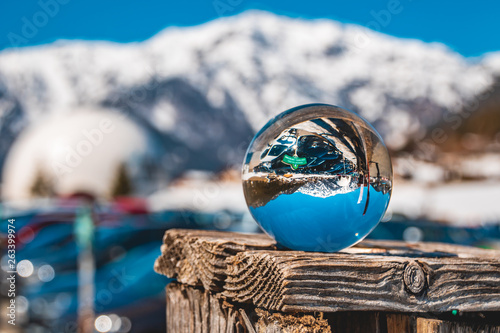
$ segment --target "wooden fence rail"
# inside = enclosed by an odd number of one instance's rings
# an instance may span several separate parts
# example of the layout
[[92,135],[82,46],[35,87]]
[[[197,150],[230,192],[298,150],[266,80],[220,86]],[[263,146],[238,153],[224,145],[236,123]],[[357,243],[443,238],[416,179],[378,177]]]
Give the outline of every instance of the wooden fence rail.
[[364,241],[355,246],[338,253],[322,253],[278,250],[273,240],[265,235],[251,235],[223,232],[173,229],[166,232],[161,256],[155,262],[155,271],[178,280],[167,287],[167,326],[170,332],[405,332],[500,332],[500,252],[438,243],[424,243],[410,244],[392,241]]

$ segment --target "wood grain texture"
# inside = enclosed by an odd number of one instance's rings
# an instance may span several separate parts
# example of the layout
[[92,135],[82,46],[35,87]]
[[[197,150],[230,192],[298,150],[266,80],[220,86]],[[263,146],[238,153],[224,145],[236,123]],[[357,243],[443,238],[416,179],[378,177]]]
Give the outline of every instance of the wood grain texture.
[[240,305],[234,305],[226,301],[221,297],[195,287],[182,285],[174,282],[168,285],[166,290],[167,300],[167,332],[221,333],[237,333],[241,332],[252,333],[305,333],[309,332],[326,333],[332,333],[327,320],[322,318],[321,314],[316,316],[307,314],[296,315],[280,313],[273,313],[250,306]]
[[[404,314],[386,313],[387,323],[387,333],[469,333],[500,333],[500,317],[493,323],[491,319],[476,313],[467,318],[459,317],[453,317],[446,319],[429,318],[424,315],[419,316],[415,314]],[[497,317],[499,313],[493,314],[490,313],[489,317]]]
[[221,290],[226,277],[227,259],[243,251],[261,249],[275,249],[275,242],[267,236],[262,234],[250,235],[226,232],[220,232],[201,230],[170,229],[165,233],[161,249],[162,253],[155,263],[155,271],[169,277],[174,277],[181,283],[194,286],[201,285],[208,290]]
[[437,320],[438,319],[416,318],[416,333],[447,333],[451,332],[456,333],[500,333],[500,326],[494,326],[486,324],[478,323],[456,322]]
[[[250,304],[231,303],[219,294],[214,294],[199,287],[188,286],[173,282],[166,287],[167,304],[167,332],[213,333],[217,332],[234,333],[244,332],[249,333],[294,333],[319,332],[329,333],[333,332],[366,333],[446,333],[450,332],[461,333],[500,333],[500,324],[497,318],[498,313],[490,313],[485,317],[481,314],[472,314],[468,317],[454,316],[447,319],[426,318],[427,314],[420,315],[404,313],[364,312],[300,313],[287,313],[276,311],[270,311],[258,308]],[[492,324],[492,319],[497,324]]]
[[222,300],[203,290],[191,287],[187,287],[176,283],[172,283],[167,286],[166,292],[167,298],[167,332],[191,332],[198,333],[231,332],[242,332],[245,324],[239,321],[238,313],[231,307],[223,306]]
[[166,232],[162,253],[155,266],[156,271],[177,279],[181,282],[190,285],[203,285],[205,289],[218,293],[233,302],[246,303],[269,310],[291,312],[380,311],[405,312],[488,311],[500,311],[500,252],[435,243],[421,243],[409,245],[402,242],[366,241],[339,253],[324,253],[274,250],[274,243],[264,235],[252,236],[230,233],[175,230]]
[[408,315],[404,314],[388,314],[386,315],[387,325],[387,333],[411,333],[410,318]]

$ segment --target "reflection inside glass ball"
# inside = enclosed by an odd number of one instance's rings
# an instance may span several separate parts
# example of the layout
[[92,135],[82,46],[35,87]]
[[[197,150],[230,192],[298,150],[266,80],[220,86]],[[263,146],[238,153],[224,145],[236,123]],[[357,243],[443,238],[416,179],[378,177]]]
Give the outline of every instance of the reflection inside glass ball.
[[250,144],[243,167],[243,185],[245,197],[251,213],[261,227],[281,245],[296,250],[332,252],[346,248],[362,240],[378,223],[385,213],[390,199],[392,184],[392,167],[387,149],[378,133],[370,124],[352,112],[330,105],[315,104],[301,106],[284,112],[267,123]]

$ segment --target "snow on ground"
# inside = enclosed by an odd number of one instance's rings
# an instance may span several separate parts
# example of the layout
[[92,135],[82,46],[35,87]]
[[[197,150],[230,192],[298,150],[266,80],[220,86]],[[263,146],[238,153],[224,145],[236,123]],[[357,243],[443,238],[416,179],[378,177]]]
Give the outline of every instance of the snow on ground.
[[[481,224],[496,223],[500,222],[500,181],[479,181],[432,185],[427,185],[423,183],[396,181],[387,214],[401,214],[409,218],[422,218],[433,221],[441,221],[456,225],[467,226],[476,226]],[[228,210],[238,212],[247,212],[247,207],[245,201],[241,184],[237,182],[219,182],[206,179],[197,179],[187,181],[152,195],[148,200],[151,209],[155,211],[166,209],[183,209],[206,212],[216,212],[222,210]]]
[[224,210],[239,212],[246,212],[247,208],[243,193],[242,185],[238,183],[196,180],[187,182],[181,186],[173,186],[152,195],[148,198],[148,203],[151,210],[156,211],[172,209],[180,209],[192,211],[213,212]]
[[[451,180],[468,179],[484,180],[485,179],[492,179],[496,181],[500,180],[500,155],[496,153],[464,154],[451,154],[449,153],[442,156],[438,161],[430,162],[414,159],[410,157],[396,157],[392,159],[393,163],[394,173],[399,176],[410,176],[415,183],[436,184]],[[450,179],[450,174],[454,175],[455,179]]]
[[472,177],[470,178],[476,177],[495,178],[500,179],[500,154],[489,153],[491,154],[483,154],[475,156],[465,157],[461,158],[459,164],[460,170],[463,176]]
[[389,207],[389,211],[393,213],[400,213],[411,218],[425,218],[430,220],[447,222],[456,225],[471,226],[490,223],[498,223],[500,220],[500,206],[499,202],[500,194],[500,181],[476,181],[474,182],[466,182],[446,184],[442,184],[435,186],[428,186],[411,182],[403,183],[396,182],[393,189],[393,193]]

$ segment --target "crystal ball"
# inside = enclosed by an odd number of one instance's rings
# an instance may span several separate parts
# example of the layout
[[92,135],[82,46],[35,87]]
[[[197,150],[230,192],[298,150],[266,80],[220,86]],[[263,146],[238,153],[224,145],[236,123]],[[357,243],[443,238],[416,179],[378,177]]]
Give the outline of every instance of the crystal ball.
[[392,167],[389,153],[381,137],[371,125],[357,114],[337,106],[321,104],[312,104],[295,107],[280,114],[270,121],[256,134],[247,151],[242,170],[243,188],[246,202],[252,215],[263,230],[277,241],[278,245],[295,250],[329,252],[335,252],[356,244],[370,233],[385,214],[392,193]]

